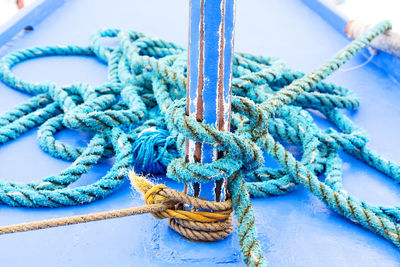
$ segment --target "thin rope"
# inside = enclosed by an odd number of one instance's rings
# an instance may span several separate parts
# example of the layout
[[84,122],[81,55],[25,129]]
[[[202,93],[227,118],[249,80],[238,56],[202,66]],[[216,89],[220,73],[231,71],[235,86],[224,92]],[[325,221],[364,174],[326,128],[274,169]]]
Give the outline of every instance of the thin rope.
[[377,52],[372,48],[370,48],[369,51],[371,55],[363,62],[355,66],[350,67],[346,68],[340,69],[337,71],[343,72],[347,72],[359,69],[363,67],[372,61],[373,59],[377,54]]
[[95,213],[67,217],[40,221],[34,222],[24,223],[5,226],[0,227],[0,235],[12,233],[23,232],[44,229],[55,227],[65,226],[70,225],[90,222],[103,220],[123,217],[154,212],[159,212],[171,207],[170,205],[162,203],[158,204],[154,204],[117,210]]
[[[55,207],[87,204],[107,196],[122,184],[132,165],[138,173],[166,173],[167,177],[186,185],[227,179],[227,200],[223,202],[202,201],[161,185],[150,185],[143,178],[137,187],[144,189],[146,203],[151,206],[171,201],[175,206],[151,212],[156,218],[168,218],[170,227],[189,239],[214,241],[228,236],[232,229],[232,218],[230,214],[233,207],[238,223],[237,230],[244,262],[250,266],[263,266],[267,264],[257,237],[254,212],[249,197],[267,197],[287,194],[301,185],[307,188],[324,203],[339,214],[383,237],[400,248],[400,207],[372,205],[349,195],[343,187],[339,152],[343,151],[359,159],[398,182],[400,178],[400,166],[369,149],[367,135],[340,112],[340,109],[357,109],[359,101],[352,91],[337,85],[321,81],[337,70],[354,55],[369,45],[373,39],[391,28],[390,22],[382,22],[366,31],[324,65],[308,75],[286,68],[279,59],[236,53],[233,62],[231,132],[222,132],[211,126],[190,118],[185,113],[187,54],[185,50],[172,43],[132,31],[102,30],[92,35],[90,46],[59,46],[39,47],[12,52],[0,61],[0,79],[10,87],[34,97],[0,116],[0,145],[17,138],[33,128],[38,127],[38,141],[41,149],[53,156],[73,163],[59,174],[48,177],[40,181],[25,184],[0,180],[0,203],[12,206],[35,207]],[[83,82],[61,87],[52,82],[29,83],[19,78],[10,71],[16,64],[39,57],[57,55],[80,55],[96,57],[108,65],[108,82],[95,88]],[[184,142],[186,138],[202,143],[206,143],[225,153],[222,158],[207,164],[184,162]],[[68,188],[101,159],[115,157],[114,164],[105,176],[91,185]],[[53,135],[66,128],[93,133],[93,137],[86,147],[76,147],[57,141]],[[318,129],[308,109],[318,110],[339,129]],[[102,45],[102,37],[118,38],[119,46],[111,48]],[[279,163],[279,168],[264,167],[264,152]],[[285,143],[296,146],[303,152],[299,159],[285,149]],[[318,180],[323,174],[325,179]]]

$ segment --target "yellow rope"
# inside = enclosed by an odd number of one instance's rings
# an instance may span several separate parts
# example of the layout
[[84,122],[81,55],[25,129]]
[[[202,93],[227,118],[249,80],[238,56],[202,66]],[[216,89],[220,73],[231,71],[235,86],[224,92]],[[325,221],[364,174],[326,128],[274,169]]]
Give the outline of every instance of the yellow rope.
[[21,232],[44,229],[55,227],[77,224],[108,219],[124,217],[128,216],[161,211],[171,206],[165,203],[160,203],[156,204],[142,206],[110,211],[73,216],[61,218],[18,224],[0,227],[0,235],[12,233]]
[[[205,212],[207,211],[191,211],[183,210],[167,209],[164,211],[158,212],[158,214],[154,216],[158,218],[162,217],[165,218],[170,218],[186,220],[198,222],[217,222],[228,218],[232,211],[231,209],[223,211]],[[164,203],[169,200],[165,197],[158,194],[161,190],[169,188],[163,184],[155,185],[149,181],[145,177],[137,176],[132,170],[129,175],[131,183],[135,189],[143,194],[145,199],[145,203],[149,205],[160,203]]]

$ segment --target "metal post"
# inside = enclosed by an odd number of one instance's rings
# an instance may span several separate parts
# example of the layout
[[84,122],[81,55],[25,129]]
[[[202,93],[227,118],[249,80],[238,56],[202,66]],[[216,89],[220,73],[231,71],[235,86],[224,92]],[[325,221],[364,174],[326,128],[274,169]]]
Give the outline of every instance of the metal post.
[[[235,0],[190,0],[190,14],[189,37],[188,62],[187,103],[186,109],[187,115],[214,126],[221,131],[230,131],[231,93],[232,68],[233,60],[234,27],[235,9]],[[209,145],[195,142],[191,140],[186,140],[186,161],[193,162],[210,163],[222,155],[216,149]],[[210,199],[211,193],[214,190],[214,199],[219,201],[221,196],[223,180],[207,185],[202,185],[203,190],[202,197]],[[199,184],[193,183],[193,196],[199,197],[201,188]],[[187,192],[187,185],[184,190]]]

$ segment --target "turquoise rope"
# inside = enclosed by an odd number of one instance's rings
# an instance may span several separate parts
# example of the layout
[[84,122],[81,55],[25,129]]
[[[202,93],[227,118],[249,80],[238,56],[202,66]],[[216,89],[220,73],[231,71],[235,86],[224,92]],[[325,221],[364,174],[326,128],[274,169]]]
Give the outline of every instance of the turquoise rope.
[[[389,22],[383,21],[348,46],[320,68],[308,75],[288,69],[277,59],[238,53],[234,56],[232,90],[232,132],[221,132],[212,127],[185,116],[186,64],[187,52],[174,44],[136,32],[111,29],[99,31],[94,34],[89,47],[71,46],[40,47],[12,52],[0,61],[0,79],[10,87],[35,96],[0,116],[0,145],[13,140],[38,125],[38,142],[44,151],[55,157],[74,162],[59,174],[28,184],[0,181],[0,202],[9,206],[40,207],[54,207],[84,204],[106,197],[122,184],[128,170],[132,165],[137,172],[166,173],[169,178],[185,184],[196,182],[204,183],[226,178],[238,223],[238,234],[244,261],[251,266],[266,266],[256,234],[254,213],[249,197],[266,197],[286,194],[301,184],[338,213],[384,237],[400,248],[400,207],[375,206],[348,195],[342,184],[341,160],[338,153],[344,151],[400,182],[400,166],[366,147],[368,140],[366,134],[341,113],[338,109],[356,109],[359,105],[357,97],[348,89],[322,81],[355,54],[369,44],[371,40],[391,27]],[[108,82],[96,88],[82,82],[63,87],[50,82],[29,83],[11,73],[12,67],[27,60],[54,55],[82,55],[96,57],[108,66]],[[186,163],[183,158],[185,138],[214,145],[218,150],[226,152],[224,157],[208,164]],[[107,174],[95,183],[75,188],[67,188],[102,159],[116,156],[114,164]],[[54,134],[66,128],[89,132],[94,136],[86,147],[75,147],[56,140]],[[307,108],[318,110],[340,130],[322,130],[316,126]],[[264,167],[263,151],[277,160],[281,167],[276,169]],[[299,160],[286,150],[283,142],[300,147],[303,152]],[[115,48],[103,46],[100,39],[105,37],[118,38],[119,46]],[[325,174],[324,182],[317,178]]]

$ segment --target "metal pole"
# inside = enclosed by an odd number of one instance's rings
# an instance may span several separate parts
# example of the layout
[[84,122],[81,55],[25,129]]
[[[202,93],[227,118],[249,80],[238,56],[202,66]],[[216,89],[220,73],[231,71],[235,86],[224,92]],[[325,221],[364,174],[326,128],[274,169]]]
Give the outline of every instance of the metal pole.
[[[232,68],[233,60],[234,27],[235,11],[235,0],[190,0],[190,14],[189,37],[188,62],[187,103],[186,109],[187,115],[214,126],[221,131],[230,131],[231,93]],[[221,156],[221,153],[211,146],[207,144],[197,143],[190,140],[186,140],[186,158],[187,162],[194,162],[209,163]],[[193,183],[193,194],[196,198],[200,196],[200,190],[203,189],[202,197],[210,199],[213,191],[215,200],[220,201],[223,184],[223,180],[205,185]],[[187,185],[184,190],[187,192]]]

